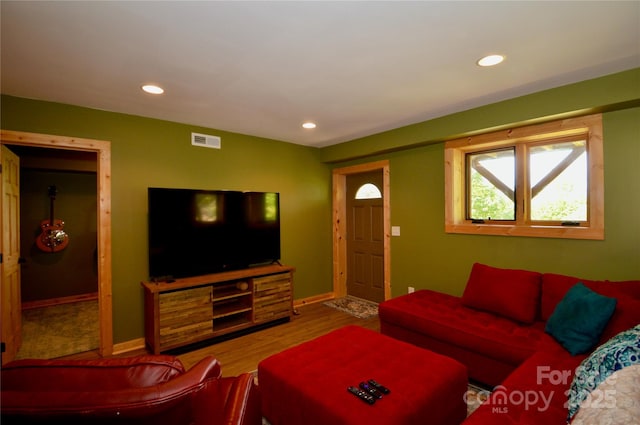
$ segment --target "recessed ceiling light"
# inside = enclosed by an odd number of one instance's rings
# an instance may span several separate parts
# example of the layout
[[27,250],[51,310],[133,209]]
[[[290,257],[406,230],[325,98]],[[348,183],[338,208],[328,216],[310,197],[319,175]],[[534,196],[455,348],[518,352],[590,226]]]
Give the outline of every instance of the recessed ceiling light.
[[302,127],[306,129],[312,129],[316,128],[316,124],[312,122],[306,122],[302,124]]
[[164,93],[164,89],[156,85],[147,84],[149,85],[144,85],[142,86],[142,90],[148,93],[153,94],[160,94]]
[[484,57],[477,61],[478,66],[487,67],[496,65],[504,61],[505,57],[502,55],[495,54],[493,55],[489,55]]

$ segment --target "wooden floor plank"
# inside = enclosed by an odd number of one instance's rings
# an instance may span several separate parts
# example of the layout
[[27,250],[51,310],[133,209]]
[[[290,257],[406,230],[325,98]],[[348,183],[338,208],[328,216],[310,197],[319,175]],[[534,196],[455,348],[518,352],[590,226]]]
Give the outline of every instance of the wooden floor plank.
[[[178,356],[188,370],[206,355],[214,355],[221,363],[223,376],[234,376],[240,373],[255,371],[259,362],[264,359],[285,349],[325,334],[338,328],[352,324],[379,331],[379,321],[377,316],[367,319],[361,319],[319,303],[302,306],[298,309],[299,315],[294,316],[290,322],[201,348]],[[99,358],[98,353],[94,351],[65,357],[65,359],[84,359]],[[144,350],[137,350],[116,356],[125,357],[148,353]]]
[[191,367],[206,355],[214,355],[221,363],[223,376],[234,376],[240,373],[254,371],[260,361],[287,348],[312,339],[344,326],[354,324],[362,326],[370,329],[379,330],[379,322],[377,316],[367,319],[361,319],[322,304],[313,304],[299,308],[299,313],[289,322],[193,351],[178,356],[187,369]]

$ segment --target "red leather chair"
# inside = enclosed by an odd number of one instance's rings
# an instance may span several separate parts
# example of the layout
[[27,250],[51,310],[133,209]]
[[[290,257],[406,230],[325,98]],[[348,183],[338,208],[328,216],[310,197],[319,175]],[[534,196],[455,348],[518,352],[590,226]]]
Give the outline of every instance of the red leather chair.
[[18,360],[3,366],[1,372],[1,391],[0,408],[2,424],[35,424],[50,423],[99,425],[104,424],[162,424],[261,425],[259,392],[251,374],[242,374],[236,377],[221,377],[220,365],[216,359],[210,356],[204,358],[187,372],[178,358],[164,355],[148,355],[139,357],[76,361],[68,360]]

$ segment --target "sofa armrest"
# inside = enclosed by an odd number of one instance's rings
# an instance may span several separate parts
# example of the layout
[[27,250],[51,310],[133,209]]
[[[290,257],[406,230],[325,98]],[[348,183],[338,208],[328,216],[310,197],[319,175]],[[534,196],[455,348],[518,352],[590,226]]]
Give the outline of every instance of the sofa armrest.
[[37,386],[28,389],[2,388],[2,420],[8,423],[22,423],[26,421],[47,421],[52,420],[67,424],[86,423],[97,420],[99,423],[115,421],[122,423],[151,424],[151,423],[248,425],[261,423],[257,394],[252,375],[246,374],[231,378],[220,378],[220,370],[218,362],[212,357],[206,357],[188,371],[168,381],[147,387],[133,387],[107,390],[96,384],[92,391],[70,389],[61,391],[50,390],[40,391]]
[[[29,359],[13,361],[2,367],[2,390],[29,391],[45,392],[50,391],[95,391],[98,387],[104,391],[115,390],[125,388],[135,388],[146,387],[169,381],[186,372],[178,357],[161,355],[147,355],[127,358],[115,358],[92,360],[51,360]],[[207,374],[220,376],[220,368],[217,360],[212,358],[208,360]]]
[[224,424],[229,425],[255,425],[262,424],[262,418],[259,393],[258,387],[255,383],[253,374],[245,373],[233,378],[221,378],[221,380],[233,380],[229,396],[225,410],[225,419]]
[[259,390],[254,381],[254,376],[248,372],[234,377],[225,377],[208,381],[204,390],[197,394],[197,399],[193,404],[194,416],[199,419],[196,423],[235,425],[262,425],[262,419]]

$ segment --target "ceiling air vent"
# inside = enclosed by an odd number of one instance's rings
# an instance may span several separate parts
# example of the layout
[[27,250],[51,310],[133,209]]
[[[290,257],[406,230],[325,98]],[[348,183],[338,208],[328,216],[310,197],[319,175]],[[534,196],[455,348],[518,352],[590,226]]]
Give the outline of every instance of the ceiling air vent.
[[217,136],[195,133],[191,133],[191,141],[192,145],[197,146],[212,148],[219,149],[221,148],[221,138]]

